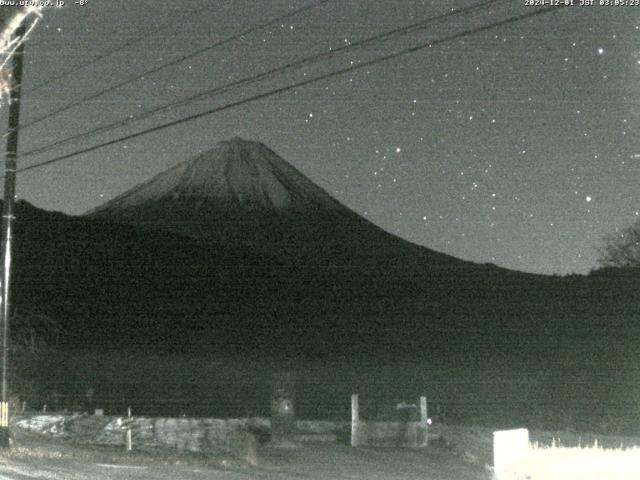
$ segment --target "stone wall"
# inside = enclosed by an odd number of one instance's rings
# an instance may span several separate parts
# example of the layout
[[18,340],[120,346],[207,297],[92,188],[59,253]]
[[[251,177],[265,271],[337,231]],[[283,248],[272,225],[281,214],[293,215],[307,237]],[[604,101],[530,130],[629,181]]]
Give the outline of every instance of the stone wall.
[[[204,452],[237,451],[250,436],[255,443],[267,443],[270,439],[270,420],[263,418],[222,419],[208,418],[165,418],[137,417],[133,418],[89,415],[41,415],[12,417],[12,425],[14,429],[29,431],[52,437],[66,438],[92,444],[124,448],[126,431],[131,428],[134,448],[142,450],[163,449],[192,452]],[[368,422],[360,422],[360,445],[420,446],[424,444],[424,432],[419,422]],[[315,420],[297,420],[296,425],[296,441],[300,443],[341,443],[346,445],[350,443],[350,422],[338,422]]]
[[410,422],[406,423],[400,422],[361,421],[359,427],[359,438],[358,445],[396,446],[419,447],[424,446],[426,442],[424,427],[420,422]]
[[[248,442],[247,436],[251,436],[259,443],[268,442],[270,435],[270,420],[262,418],[227,419],[199,418],[160,418],[138,417],[131,418],[84,415],[38,415],[14,417],[11,421],[13,428],[42,434],[46,436],[73,439],[97,445],[120,446],[124,447],[126,430],[131,429],[134,449],[168,449],[193,452],[205,452],[234,451],[243,446],[238,443]],[[337,442],[348,434],[349,422],[308,421],[297,421],[296,426],[300,442]]]

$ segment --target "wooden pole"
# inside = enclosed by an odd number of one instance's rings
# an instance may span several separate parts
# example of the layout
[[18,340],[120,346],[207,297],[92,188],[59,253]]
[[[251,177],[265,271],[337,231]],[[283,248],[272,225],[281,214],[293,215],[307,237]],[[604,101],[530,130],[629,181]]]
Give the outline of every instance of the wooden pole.
[[351,397],[351,446],[355,447],[359,445],[360,422],[359,417],[359,405],[358,394],[352,394]]

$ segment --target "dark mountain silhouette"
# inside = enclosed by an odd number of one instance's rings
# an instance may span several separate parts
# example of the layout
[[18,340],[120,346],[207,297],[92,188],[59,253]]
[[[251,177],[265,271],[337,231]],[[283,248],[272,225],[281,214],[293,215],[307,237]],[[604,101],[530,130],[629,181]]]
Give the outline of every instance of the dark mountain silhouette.
[[216,349],[230,354],[246,351],[322,355],[341,353],[388,356],[417,352],[462,352],[466,355],[497,355],[563,349],[579,335],[591,346],[590,328],[617,312],[625,312],[615,320],[622,326],[637,309],[629,286],[634,282],[613,280],[611,275],[563,278],[527,274],[465,261],[407,242],[386,232],[346,208],[263,145],[235,138],[196,158],[174,167],[80,218],[46,212],[21,202],[17,208],[14,303],[36,307],[64,324],[62,340],[72,348],[91,345],[179,350]]
[[264,145],[235,138],[187,162],[181,163],[87,214],[87,218],[170,232],[188,237],[199,244],[242,245],[269,258],[278,260],[288,276],[304,275],[303,287],[318,287],[348,294],[350,289],[332,289],[333,285],[344,287],[346,282],[360,282],[363,287],[376,289],[377,284],[383,284],[386,291],[396,287],[386,282],[390,275],[402,284],[430,278],[442,280],[500,271],[509,276],[508,271],[492,266],[481,266],[412,244],[382,230],[338,202]]
[[225,244],[244,244],[291,263],[332,265],[337,268],[365,260],[373,266],[383,264],[387,268],[397,265],[405,271],[413,262],[405,264],[397,258],[392,262],[386,262],[384,258],[406,252],[426,254],[434,264],[463,265],[459,260],[422,248],[418,248],[381,230],[340,203],[264,145],[235,138],[189,161],[181,163],[87,214],[91,218],[175,232],[201,242],[217,242]]

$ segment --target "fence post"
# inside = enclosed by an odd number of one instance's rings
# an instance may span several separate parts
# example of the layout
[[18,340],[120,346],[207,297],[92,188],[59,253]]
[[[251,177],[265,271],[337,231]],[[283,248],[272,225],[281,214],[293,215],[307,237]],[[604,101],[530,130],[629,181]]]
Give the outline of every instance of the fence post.
[[273,375],[271,383],[271,441],[273,445],[283,447],[293,446],[296,445],[296,423],[294,406],[294,402],[296,383],[296,379],[294,374],[290,372],[278,372]]
[[354,447],[358,446],[360,443],[360,430],[359,407],[358,394],[352,394],[351,397],[351,446]]
[[126,434],[126,451],[131,452],[132,450],[132,439],[131,418],[132,418],[131,411],[131,407],[128,407],[127,413],[128,425],[127,431]]
[[420,396],[420,420],[424,435],[424,440],[423,438],[422,446],[428,446],[428,419],[427,400],[426,396]]

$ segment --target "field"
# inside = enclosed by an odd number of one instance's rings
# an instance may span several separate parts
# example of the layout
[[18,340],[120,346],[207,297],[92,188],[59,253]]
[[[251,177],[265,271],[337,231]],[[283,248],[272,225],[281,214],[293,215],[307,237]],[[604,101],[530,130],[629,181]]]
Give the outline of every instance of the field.
[[[125,453],[122,449],[100,448],[70,439],[56,440],[26,432],[16,432],[16,441],[12,449],[0,453],[0,478],[16,479],[45,478],[52,480],[83,479],[165,479],[178,478],[187,480],[214,479],[240,480],[263,479],[293,480],[302,478],[332,480],[347,479],[398,480],[490,480],[494,478],[491,466],[492,428],[458,426],[441,428],[441,437],[425,449],[366,447],[353,448],[347,445],[326,443],[287,448],[275,448],[266,443],[259,445],[257,463],[249,466],[242,458],[245,452],[239,451],[232,455],[197,455],[163,451]],[[625,480],[639,478],[640,449],[611,449],[615,445],[640,445],[640,438],[584,435],[567,432],[532,432],[531,437],[536,444],[528,457],[507,478],[511,480]]]

